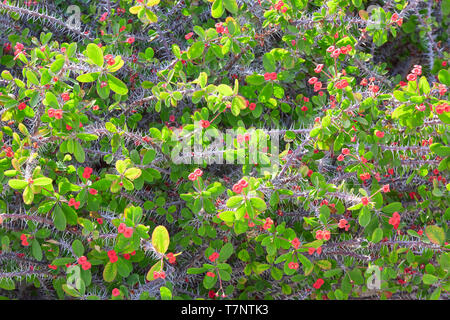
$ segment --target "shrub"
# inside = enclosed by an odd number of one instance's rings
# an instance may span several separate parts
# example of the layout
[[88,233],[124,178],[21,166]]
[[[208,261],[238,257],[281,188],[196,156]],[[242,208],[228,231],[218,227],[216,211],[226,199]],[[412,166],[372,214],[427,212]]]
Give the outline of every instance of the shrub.
[[[448,86],[450,82],[447,44],[449,1],[386,1],[382,7],[363,0],[267,1],[227,0],[162,2],[158,0],[140,1],[72,1],[70,8],[64,1],[11,1],[0,2],[0,71],[1,142],[0,169],[0,292],[4,297],[28,299],[34,293],[40,298],[63,299],[320,299],[447,299],[449,290],[448,201],[450,186],[447,182],[450,165]],[[29,287],[24,296],[19,296],[18,283]]]

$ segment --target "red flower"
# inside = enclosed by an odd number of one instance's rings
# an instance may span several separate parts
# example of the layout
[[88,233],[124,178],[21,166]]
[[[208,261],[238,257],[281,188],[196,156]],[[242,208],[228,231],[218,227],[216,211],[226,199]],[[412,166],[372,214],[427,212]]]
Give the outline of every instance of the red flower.
[[323,235],[322,230],[317,230],[316,233],[315,237],[318,241],[319,240],[323,239]]
[[240,193],[241,193],[243,188],[242,185],[238,184],[234,184],[236,185],[233,185],[232,191],[239,194]]
[[339,161],[344,161],[345,157],[343,154],[340,154],[337,159]]
[[115,296],[119,296],[120,294],[120,290],[116,288],[115,287],[112,291],[112,295]]
[[392,23],[393,22],[397,22],[399,18],[398,14],[396,13],[394,13],[391,18]]
[[323,230],[322,235],[324,240],[329,240],[331,236],[331,235],[329,230]]
[[57,266],[49,264],[48,266],[50,269],[57,270]]
[[90,194],[93,195],[97,195],[98,193],[98,191],[96,189],[92,188],[90,188],[89,191]]
[[313,284],[313,287],[316,289],[320,289],[320,287],[324,284],[324,280],[320,278]]
[[241,188],[246,188],[248,186],[248,182],[244,179],[242,179],[237,183],[243,187]]
[[208,297],[212,299],[215,298],[215,291],[214,290],[210,290],[208,293]]
[[384,193],[386,193],[390,192],[389,184],[385,185],[383,185],[382,189]]
[[315,84],[318,80],[318,78],[317,77],[313,77],[309,79],[308,82],[310,84]]
[[208,128],[210,126],[210,122],[207,120],[201,120],[200,123],[203,128]]
[[344,219],[341,219],[339,222],[338,227],[342,229],[345,228],[348,223],[348,221]]
[[123,254],[124,259],[129,260],[130,258],[130,254]]
[[100,225],[103,224],[103,219],[101,218],[97,218],[97,221]]
[[338,89],[342,89],[348,86],[348,84],[347,80],[343,79],[344,80],[338,81],[335,85],[335,87]]
[[219,254],[216,252],[212,253],[209,257],[209,259],[212,263],[213,262],[219,258]]
[[54,111],[54,115],[56,119],[61,119],[63,114],[63,111],[60,109],[58,109]]
[[379,138],[383,138],[385,134],[383,133],[385,132],[379,131],[377,130],[375,133],[375,135]]
[[299,265],[299,264],[294,262],[290,262],[288,265],[289,270],[290,269],[294,269],[294,270],[298,269]]
[[308,109],[308,107],[306,106],[302,106],[301,109],[301,111],[306,112]]
[[360,83],[360,85],[365,86],[369,83],[368,82],[366,78],[363,78]]
[[216,32],[220,34],[220,33],[224,33],[225,30],[223,26],[223,23],[216,23],[215,26],[216,28]]
[[19,104],[18,107],[19,110],[24,110],[26,108],[26,104],[23,102]]
[[126,224],[124,223],[120,223],[120,224],[118,228],[118,232],[120,233],[124,233],[126,229]]
[[256,108],[256,104],[254,103],[250,103],[248,108],[250,108],[248,109],[252,111]]
[[320,73],[322,70],[324,66],[323,64],[318,64],[314,70],[316,73]]
[[201,177],[203,175],[203,171],[201,169],[197,168],[198,169],[195,169],[193,173],[198,177]]
[[319,81],[317,81],[314,85],[314,92],[316,92],[322,89],[322,83]]
[[297,250],[301,244],[301,243],[298,238],[294,238],[291,242],[292,246]]
[[135,39],[134,37],[130,37],[128,38],[127,38],[126,42],[130,44],[134,43]]
[[273,224],[273,220],[270,218],[266,218],[264,225],[263,224],[263,229],[266,230],[270,229],[271,228]]
[[89,270],[91,267],[91,263],[88,261],[87,261],[81,265],[83,270]]
[[211,272],[207,272],[206,275],[207,276],[214,278],[215,277],[215,273]]
[[71,100],[70,99],[70,97],[68,93],[65,93],[61,94],[62,99],[65,101]]
[[173,253],[169,253],[165,256],[168,258],[169,262],[169,263],[174,264],[176,262],[176,258]]
[[85,167],[84,171],[83,172],[82,177],[86,179],[89,179],[93,171],[93,169],[89,167]]
[[361,201],[364,206],[367,206],[369,203],[369,199],[367,197],[363,197],[362,199],[361,197]]
[[417,75],[415,74],[411,74],[413,73],[409,74],[408,73],[407,80],[410,81],[415,81],[417,79]]
[[133,230],[134,232],[133,228],[129,227],[128,229],[127,227],[123,234],[125,238],[130,238],[133,234]]
[[191,32],[187,34],[186,33],[185,38],[186,40],[190,39],[194,34],[195,33]]
[[188,179],[192,181],[194,181],[198,179],[198,175],[197,177],[194,173],[190,173],[188,176]]
[[79,257],[77,261],[79,265],[80,264],[83,264],[87,262],[87,258],[84,256],[80,256],[82,257]]
[[322,248],[320,247],[318,247],[316,251],[318,255],[320,255],[322,251]]
[[315,252],[315,248],[314,247],[310,247],[308,250],[309,255],[311,255]]

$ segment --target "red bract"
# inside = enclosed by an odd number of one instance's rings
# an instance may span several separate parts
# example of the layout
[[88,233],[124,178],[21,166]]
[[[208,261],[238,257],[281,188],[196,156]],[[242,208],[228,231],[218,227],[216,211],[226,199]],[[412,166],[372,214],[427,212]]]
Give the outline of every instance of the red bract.
[[120,290],[118,288],[114,288],[112,291],[112,295],[115,296],[119,296],[120,294]]
[[243,188],[242,185],[238,184],[234,184],[236,185],[233,185],[232,191],[239,194],[240,193],[241,193]]
[[97,195],[98,193],[99,192],[95,189],[91,188],[90,187],[89,192],[91,195]]
[[219,257],[219,253],[215,252],[211,254],[208,259],[212,262],[216,262],[214,261],[217,260]]
[[19,110],[24,110],[26,108],[26,104],[23,102],[19,104],[18,107]]
[[317,279],[315,283],[314,282],[313,286],[315,289],[320,289],[323,284],[324,284],[324,280],[320,278],[318,279]]
[[390,192],[390,190],[389,185],[383,185],[382,189],[384,193],[386,193]]
[[93,171],[93,169],[89,167],[85,167],[84,171],[83,172],[82,177],[86,179],[89,179]]
[[361,201],[363,205],[363,206],[367,206],[369,203],[369,199],[367,197],[363,197],[362,196]]
[[415,81],[417,79],[417,75],[415,74],[411,74],[413,73],[409,74],[408,73],[407,80],[410,81]]
[[215,273],[211,272],[207,272],[206,275],[207,276],[214,278],[215,277]]
[[120,225],[118,227],[118,232],[120,233],[124,233],[126,229],[127,228],[125,223],[120,223]]
[[323,64],[318,64],[314,70],[316,73],[320,73],[322,70],[324,66]]
[[294,238],[291,242],[292,246],[297,250],[301,244],[301,243],[298,238]]
[[289,270],[290,269],[297,270],[299,266],[299,264],[294,262],[290,262],[288,265]]

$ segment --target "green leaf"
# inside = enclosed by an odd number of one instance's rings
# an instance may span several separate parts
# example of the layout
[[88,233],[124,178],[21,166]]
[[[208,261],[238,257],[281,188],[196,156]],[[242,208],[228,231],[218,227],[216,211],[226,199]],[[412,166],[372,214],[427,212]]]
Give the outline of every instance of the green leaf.
[[11,188],[16,189],[24,189],[28,184],[28,182],[24,180],[14,179],[10,179],[8,182],[8,184]]
[[362,208],[359,215],[359,220],[358,218],[359,224],[363,227],[365,227],[370,223],[371,217],[370,211],[366,208]]
[[154,272],[160,272],[163,268],[163,263],[161,259],[160,261],[156,262],[149,270],[147,273],[146,278],[146,280],[151,281],[155,280],[154,276]]
[[171,291],[167,287],[163,286],[159,288],[161,289],[160,290],[161,300],[172,300],[172,295]]
[[125,95],[128,93],[128,89],[126,85],[119,79],[110,74],[107,74],[108,80],[108,84],[111,90],[115,92],[120,95]]
[[372,235],[372,239],[370,240],[374,243],[378,243],[381,240],[383,236],[383,232],[381,228],[377,228],[373,231]]
[[30,186],[26,186],[24,191],[23,194],[23,200],[25,204],[31,204],[34,198],[34,195]]
[[33,184],[35,186],[44,186],[52,183],[53,180],[51,178],[45,177],[42,177],[34,179]]
[[189,59],[196,59],[202,56],[204,51],[205,47],[204,43],[201,41],[197,41],[199,42],[196,42],[190,47],[188,51],[188,55]]
[[35,238],[32,242],[32,252],[33,256],[36,260],[41,261],[43,257],[43,255],[41,247],[39,243]]
[[229,242],[225,244],[220,251],[219,256],[219,261],[223,262],[225,261],[233,254],[234,250],[233,245]]
[[438,74],[438,78],[441,83],[447,85],[445,86],[450,86],[450,73],[445,69],[441,69]]
[[223,0],[215,0],[211,8],[211,14],[213,18],[220,18],[224,12]]
[[84,150],[82,146],[78,141],[74,141],[74,155],[76,160],[81,163],[84,163],[85,159],[85,154]]
[[250,198],[250,202],[252,206],[256,209],[260,211],[265,211],[267,208],[265,201],[260,198],[256,197],[252,198]]
[[443,245],[445,241],[446,238],[445,233],[443,229],[435,225],[430,225],[425,228],[425,233],[428,238],[431,242],[439,245]]
[[134,180],[140,177],[142,173],[143,172],[139,169],[137,168],[130,168],[126,170],[124,174],[125,177],[131,180]]
[[261,91],[258,98],[259,102],[267,102],[272,96],[273,92],[273,88],[272,83],[267,83],[263,89]]
[[51,71],[54,73],[58,73],[62,68],[65,62],[65,59],[63,58],[58,58],[60,59],[56,59],[52,64],[50,68],[50,72]]
[[230,12],[234,14],[236,14],[238,10],[238,6],[237,5],[236,0],[223,0],[223,4],[226,9]]
[[235,219],[235,212],[233,211],[224,211],[219,213],[219,218],[224,221],[227,222],[233,222]]
[[66,224],[67,224],[65,215],[60,206],[56,205],[54,209],[53,218],[54,224],[57,230],[62,231],[64,231],[66,228]]
[[83,245],[80,240],[77,239],[73,241],[72,245],[72,249],[76,256],[79,257],[83,256],[85,250]]
[[169,233],[168,233],[167,229],[163,226],[157,226],[154,230],[152,234],[152,242],[153,246],[157,252],[163,254],[167,251],[170,241]]
[[224,96],[229,96],[233,95],[233,89],[229,86],[225,84],[219,84],[221,85],[217,86],[217,91]]
[[382,211],[385,213],[391,214],[392,213],[401,211],[403,208],[401,203],[399,202],[394,202],[382,208]]
[[238,116],[240,112],[240,110],[245,108],[245,100],[241,96],[237,96],[235,97],[234,97],[232,102],[231,111],[234,116]]
[[101,48],[96,44],[92,43],[91,43],[87,45],[86,52],[87,57],[92,60],[92,62],[96,64],[98,67],[102,67],[104,63],[103,52]]
[[117,264],[115,263],[111,263],[109,260],[105,266],[103,273],[103,279],[107,282],[113,282],[117,275]]
[[241,196],[233,196],[229,198],[226,204],[228,208],[235,208],[241,205],[242,203],[243,197]]
[[95,73],[91,73],[83,74],[77,77],[76,80],[83,83],[87,83],[95,81],[98,78],[99,74],[98,72],[93,72]]
[[438,277],[435,276],[430,274],[424,274],[422,279],[424,284],[431,285],[437,282],[438,281]]

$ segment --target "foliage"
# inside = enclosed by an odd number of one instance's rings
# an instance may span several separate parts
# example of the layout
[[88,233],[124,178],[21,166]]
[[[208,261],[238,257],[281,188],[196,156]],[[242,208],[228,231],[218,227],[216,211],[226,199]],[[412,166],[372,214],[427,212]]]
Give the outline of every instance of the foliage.
[[[450,123],[447,88],[450,84],[447,41],[450,1],[384,1],[377,7],[365,0],[263,1],[234,0],[170,1],[70,1],[80,9],[81,26],[73,25],[66,1],[13,1],[0,2],[0,127],[0,242],[0,295],[19,299],[17,285],[26,283],[42,297],[57,299],[362,299],[447,299],[450,286],[448,242],[450,149],[448,127]],[[280,134],[279,144],[256,149],[256,157],[249,156],[252,146]],[[198,134],[204,151],[186,154],[180,150],[192,147]],[[232,163],[237,157],[242,164],[217,164],[221,158]],[[218,136],[231,144],[217,146]],[[373,288],[374,274],[381,286]]]

